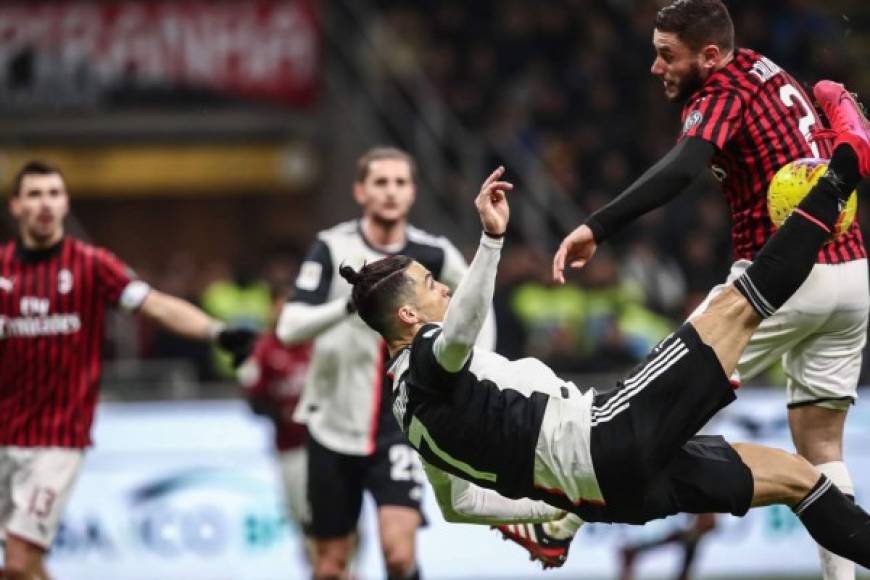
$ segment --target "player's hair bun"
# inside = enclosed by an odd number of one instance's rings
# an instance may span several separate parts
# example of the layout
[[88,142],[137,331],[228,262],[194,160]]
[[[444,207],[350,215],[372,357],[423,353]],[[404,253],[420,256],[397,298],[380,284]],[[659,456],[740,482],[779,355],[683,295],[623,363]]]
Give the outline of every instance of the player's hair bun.
[[346,265],[340,265],[339,272],[342,277],[352,285],[358,284],[362,276],[351,267]]

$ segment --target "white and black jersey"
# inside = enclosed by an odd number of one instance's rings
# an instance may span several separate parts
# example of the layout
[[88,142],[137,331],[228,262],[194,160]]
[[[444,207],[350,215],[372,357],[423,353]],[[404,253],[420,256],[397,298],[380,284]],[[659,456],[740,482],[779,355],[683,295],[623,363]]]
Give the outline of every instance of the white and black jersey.
[[433,350],[434,343],[442,330],[440,325],[430,324],[421,329],[410,346],[398,352],[387,370],[387,380],[392,388],[394,414],[409,440],[427,462],[447,472],[486,488],[494,489],[508,498],[531,496],[534,480],[535,449],[550,394],[560,398],[565,391],[576,388],[561,379],[548,367],[537,359],[529,358],[511,361],[500,355],[475,348],[460,372],[450,373],[440,365]]
[[[304,423],[321,444],[337,452],[354,455],[365,455],[373,453],[380,439],[399,434],[390,413],[389,392],[383,389],[384,366],[388,356],[383,340],[357,316],[349,316],[315,337],[311,364],[302,400],[297,410],[296,419]],[[381,259],[388,254],[370,245],[363,236],[360,220],[352,220],[320,232],[301,268],[297,279],[293,301],[311,305],[319,305],[350,297],[351,287],[339,274],[339,266],[346,264],[358,269],[365,263]],[[456,287],[467,270],[467,264],[461,254],[446,238],[432,235],[408,225],[405,244],[392,253],[406,255],[421,263],[439,280],[452,288]]]

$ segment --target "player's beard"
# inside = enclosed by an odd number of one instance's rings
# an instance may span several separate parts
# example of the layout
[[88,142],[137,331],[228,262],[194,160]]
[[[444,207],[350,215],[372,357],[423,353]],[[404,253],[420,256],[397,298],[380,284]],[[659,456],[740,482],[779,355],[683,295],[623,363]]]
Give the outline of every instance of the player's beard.
[[372,222],[381,228],[386,229],[391,229],[395,227],[404,220],[404,216],[397,218],[389,218],[382,215],[376,212],[374,212],[369,216]]
[[701,74],[701,69],[698,64],[692,63],[687,73],[678,83],[678,91],[675,97],[671,100],[674,102],[684,102],[702,86],[704,81]]

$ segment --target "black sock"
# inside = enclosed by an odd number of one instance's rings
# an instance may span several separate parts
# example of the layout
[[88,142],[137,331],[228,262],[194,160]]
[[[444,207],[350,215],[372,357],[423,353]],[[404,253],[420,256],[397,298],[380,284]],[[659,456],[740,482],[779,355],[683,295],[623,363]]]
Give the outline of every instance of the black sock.
[[852,501],[835,486],[826,476],[822,475],[807,496],[793,509],[815,541],[820,545],[832,552],[865,567],[870,567],[870,515]]
[[806,279],[815,264],[819,250],[829,240],[846,200],[860,181],[856,153],[847,145],[840,145],[835,151],[827,171],[805,197],[790,216],[757,254],[746,272],[735,281],[735,286],[762,317],[770,316],[784,304]]

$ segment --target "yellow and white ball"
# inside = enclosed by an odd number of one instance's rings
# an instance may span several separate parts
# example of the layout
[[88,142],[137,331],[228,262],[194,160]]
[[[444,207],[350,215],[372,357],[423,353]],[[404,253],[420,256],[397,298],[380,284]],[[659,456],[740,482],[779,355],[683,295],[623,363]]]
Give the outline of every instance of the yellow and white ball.
[[[805,158],[790,162],[779,169],[771,181],[768,190],[768,210],[771,221],[778,227],[780,226],[826,171],[829,160],[812,158]],[[857,209],[857,193],[853,191],[836,224],[834,238],[846,232],[854,220]]]

